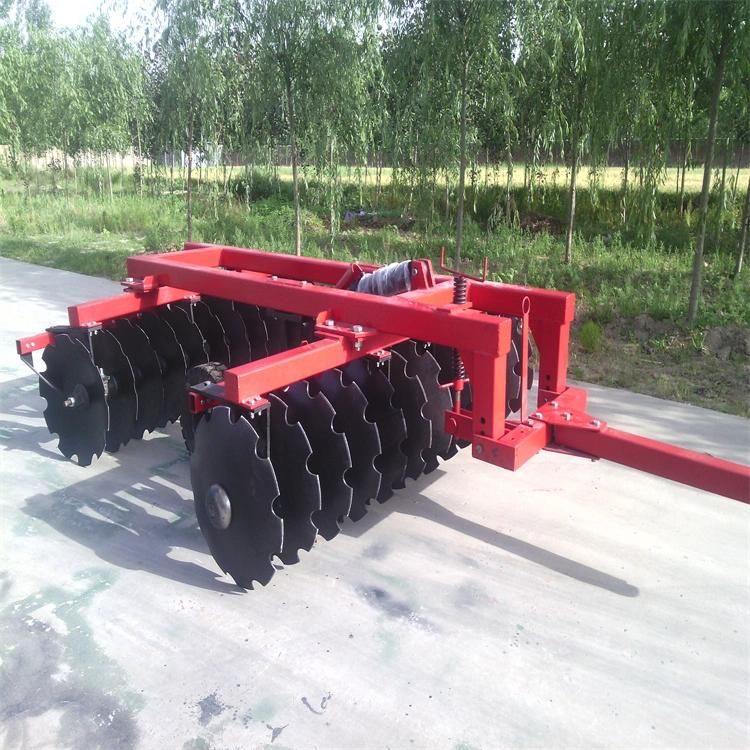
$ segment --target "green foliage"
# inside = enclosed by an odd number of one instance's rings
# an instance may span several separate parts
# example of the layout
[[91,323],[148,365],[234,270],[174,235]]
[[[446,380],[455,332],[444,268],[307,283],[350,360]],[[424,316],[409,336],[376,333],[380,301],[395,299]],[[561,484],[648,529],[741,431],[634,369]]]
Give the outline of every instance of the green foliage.
[[588,320],[583,324],[578,332],[578,335],[581,345],[586,352],[591,353],[598,352],[601,348],[603,333],[601,328],[594,320]]

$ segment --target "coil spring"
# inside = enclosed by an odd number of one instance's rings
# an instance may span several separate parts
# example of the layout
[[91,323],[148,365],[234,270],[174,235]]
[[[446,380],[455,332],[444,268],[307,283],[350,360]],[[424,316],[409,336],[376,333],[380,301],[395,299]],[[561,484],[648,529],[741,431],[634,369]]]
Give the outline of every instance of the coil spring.
[[[454,276],[453,304],[465,304],[467,300],[467,291],[468,285],[466,277],[458,275]],[[453,371],[454,379],[465,379],[466,375],[465,366],[458,349],[453,348]]]

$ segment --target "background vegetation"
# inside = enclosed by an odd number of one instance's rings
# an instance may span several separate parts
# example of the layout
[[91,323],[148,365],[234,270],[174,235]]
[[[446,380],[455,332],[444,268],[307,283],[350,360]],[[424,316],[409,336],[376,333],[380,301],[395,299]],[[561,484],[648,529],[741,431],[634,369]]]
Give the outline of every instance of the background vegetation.
[[441,244],[451,249],[455,266],[470,269],[488,254],[495,280],[570,289],[578,293],[580,325],[573,354],[575,375],[747,414],[750,288],[743,262],[748,239],[750,136],[750,0],[513,0],[156,0],[153,15],[126,34],[114,30],[104,16],[79,29],[58,30],[42,0],[0,1],[0,254],[119,278],[127,254],[178,248],[186,237],[283,251],[383,261],[436,255]]

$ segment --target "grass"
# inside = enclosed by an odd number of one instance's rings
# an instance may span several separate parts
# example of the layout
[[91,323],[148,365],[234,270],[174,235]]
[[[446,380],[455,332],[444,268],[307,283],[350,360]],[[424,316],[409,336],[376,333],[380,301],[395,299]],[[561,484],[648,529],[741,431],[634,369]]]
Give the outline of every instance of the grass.
[[[463,255],[467,270],[479,267],[483,256],[488,255],[492,280],[575,291],[578,300],[577,317],[583,328],[574,328],[573,365],[576,376],[745,414],[750,412],[747,402],[747,357],[741,352],[723,364],[718,377],[712,359],[702,349],[703,332],[712,326],[750,328],[750,285],[747,272],[738,280],[732,279],[740,194],[725,215],[722,241],[716,245],[710,231],[704,274],[704,296],[697,328],[689,329],[683,324],[690,284],[695,217],[691,211],[680,217],[674,194],[666,192],[657,200],[653,235],[645,239],[637,229],[621,225],[622,197],[619,190],[580,191],[573,265],[563,263],[563,235],[556,233],[565,217],[565,187],[549,185],[531,200],[521,186],[513,191],[513,209],[522,226],[528,217],[543,217],[553,232],[524,231],[496,220],[505,209],[504,188],[482,187],[470,192]],[[49,266],[118,279],[124,275],[125,258],[134,253],[177,249],[185,239],[184,197],[178,190],[172,195],[165,180],[147,184],[143,197],[135,193],[132,176],[114,173],[114,199],[98,194],[98,177],[81,171],[78,194],[51,184],[48,175],[35,176],[33,188],[5,178],[0,195],[0,255]],[[444,189],[435,196],[396,185],[381,192],[378,207],[375,187],[344,184],[340,208],[375,207],[382,215],[379,226],[343,226],[332,242],[327,208],[317,204],[314,184],[304,193],[304,253],[308,255],[386,262],[412,257],[437,257],[441,244],[450,249],[453,243],[452,215],[445,221]],[[289,183],[255,175],[248,204],[235,179],[231,187],[240,197],[222,195],[215,173],[196,190],[194,239],[289,252],[293,246],[293,214]],[[642,341],[633,337],[634,320],[644,315],[667,326],[659,335],[671,343],[658,347],[653,336]],[[665,394],[663,378],[643,378],[640,373],[658,369],[667,374],[671,389]],[[601,331],[601,340],[591,341],[592,330]],[[413,221],[401,222],[400,214],[411,214]]]

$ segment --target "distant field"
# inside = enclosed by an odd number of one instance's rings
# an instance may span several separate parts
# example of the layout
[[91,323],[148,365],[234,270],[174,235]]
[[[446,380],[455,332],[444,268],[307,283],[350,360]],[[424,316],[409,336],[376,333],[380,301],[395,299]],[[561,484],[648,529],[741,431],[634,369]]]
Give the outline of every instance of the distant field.
[[[476,184],[481,186],[485,185],[502,186],[506,185],[507,173],[504,163],[488,167],[480,166],[477,171]],[[538,170],[543,176],[536,179],[546,185],[559,188],[568,185],[569,169],[563,165],[547,165]],[[339,168],[342,181],[356,183],[361,179],[365,184],[375,185],[377,181],[377,171],[375,167],[352,167]],[[598,186],[604,189],[622,189],[624,174],[623,167],[607,167],[599,171]],[[664,176],[659,185],[659,191],[666,194],[679,192],[678,169],[671,167],[664,170]],[[686,193],[697,193],[701,191],[703,176],[702,165],[686,171],[685,188]],[[750,173],[750,167],[738,168],[727,169],[727,182],[729,187],[737,181],[741,190],[746,190]],[[218,182],[223,180],[225,172],[224,167],[210,167],[199,170],[196,166],[193,178]],[[23,186],[18,180],[0,178],[0,190],[10,192],[23,191]],[[524,163],[516,163],[513,168],[513,187],[522,187],[524,183]],[[588,189],[591,184],[591,170],[585,165],[578,174],[578,186],[582,189]],[[394,170],[388,166],[381,169],[381,185],[391,185]],[[281,180],[291,182],[292,170],[290,166],[279,166],[276,171]],[[245,167],[235,166],[225,170],[233,179],[242,175]],[[638,179],[637,168],[631,168],[628,183],[631,188],[636,187]],[[316,179],[314,169],[307,167],[302,170],[305,179]],[[445,187],[445,172],[438,174],[435,182],[436,186]],[[175,179],[183,180],[187,169],[174,168]],[[456,186],[457,174],[451,174],[451,186]],[[256,169],[269,171],[265,166],[255,165]],[[714,170],[714,179],[718,178],[719,170]],[[169,174],[169,169],[161,168],[162,173]],[[467,185],[471,184],[471,178],[467,173]],[[133,174],[126,167],[125,174]],[[120,170],[113,170],[119,176]],[[63,183],[59,176],[57,182]]]
[[[478,168],[477,184],[506,185],[507,172],[504,164]],[[621,189],[623,185],[624,171],[623,167],[607,167],[600,171],[597,182],[601,188],[612,189]],[[569,179],[569,169],[562,165],[547,165],[540,170],[546,183],[558,187],[566,186]],[[377,179],[376,169],[371,166],[366,169],[362,167],[341,167],[340,172],[343,179],[353,181],[366,178],[367,184],[375,184]],[[689,193],[701,192],[703,176],[703,167],[699,166],[692,169],[688,169],[685,176],[685,190]],[[658,187],[660,191],[666,193],[675,193],[680,190],[677,183],[678,169],[671,167],[665,170],[663,180]],[[742,190],[746,189],[750,173],[750,168],[727,169],[727,180],[735,180],[739,177],[739,184]],[[522,187],[524,183],[524,163],[517,163],[513,169],[513,187]],[[577,182],[580,188],[587,189],[591,183],[591,170],[585,165],[579,173]],[[282,166],[277,168],[280,179],[292,181],[292,167]],[[390,184],[393,172],[392,168],[385,166],[382,170],[381,180],[384,185]],[[204,171],[209,173],[211,179],[221,179],[224,171],[220,168],[211,168]],[[631,168],[628,181],[630,187],[637,186],[638,174],[636,168]],[[435,184],[445,186],[445,173],[440,173]],[[234,167],[232,175],[236,176],[242,173],[242,167]],[[452,175],[450,184],[455,184],[458,176]],[[467,173],[467,185],[470,178]],[[307,170],[312,177],[312,170]]]

